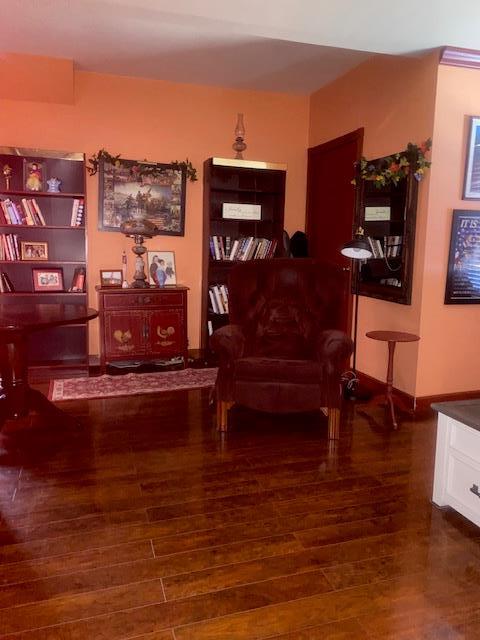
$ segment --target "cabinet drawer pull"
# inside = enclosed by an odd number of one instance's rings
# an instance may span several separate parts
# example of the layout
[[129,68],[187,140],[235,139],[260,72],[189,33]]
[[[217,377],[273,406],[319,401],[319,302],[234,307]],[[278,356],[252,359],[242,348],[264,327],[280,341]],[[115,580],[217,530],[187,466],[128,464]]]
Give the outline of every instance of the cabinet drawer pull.
[[480,498],[480,495],[479,486],[475,484],[474,483],[470,489],[470,493],[471,492],[475,495]]

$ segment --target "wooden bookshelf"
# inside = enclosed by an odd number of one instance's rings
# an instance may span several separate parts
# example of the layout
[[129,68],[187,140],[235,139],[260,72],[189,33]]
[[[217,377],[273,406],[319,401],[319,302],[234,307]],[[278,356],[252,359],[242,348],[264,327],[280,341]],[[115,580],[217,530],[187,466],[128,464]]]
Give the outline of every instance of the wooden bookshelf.
[[[86,214],[85,154],[22,148],[0,147],[0,201],[11,200],[22,214],[22,224],[5,224],[4,219],[0,225],[0,235],[15,234],[19,247],[21,242],[46,242],[48,246],[48,260],[0,259],[0,271],[6,273],[15,290],[0,293],[1,304],[7,305],[43,303],[48,304],[76,304],[87,306],[86,278],[83,292],[70,292],[75,269],[81,267],[86,270],[87,263],[85,218]],[[50,371],[52,375],[61,375],[63,370],[69,373],[86,373],[88,369],[88,346],[87,323],[53,328],[32,336],[28,346],[30,370],[33,379],[44,377]],[[34,291],[33,285],[32,268],[38,268],[62,267],[64,288],[62,292]],[[40,192],[26,189],[24,164],[37,161],[42,166],[42,184]],[[21,199],[35,199],[42,213],[45,223],[26,224],[25,209]],[[74,200],[83,200],[83,217],[79,226],[71,226]],[[61,180],[60,192],[48,192],[47,180],[53,176]],[[3,170],[6,164],[12,169],[8,187]]]
[[[223,238],[225,250],[226,238],[230,238],[230,250],[234,241],[246,238],[263,239],[276,242],[275,256],[281,255],[283,251],[284,210],[285,196],[286,165],[256,161],[236,160],[215,157],[204,161],[204,213],[203,236],[203,267],[201,329],[201,346],[206,358],[210,358],[208,322],[210,321],[213,331],[228,322],[228,314],[215,313],[211,307],[209,288],[213,286],[227,285],[230,269],[242,260],[214,259],[211,254],[210,239],[214,236]],[[222,214],[224,203],[255,205],[260,205],[260,220],[224,218]],[[247,257],[239,253],[241,258]]]

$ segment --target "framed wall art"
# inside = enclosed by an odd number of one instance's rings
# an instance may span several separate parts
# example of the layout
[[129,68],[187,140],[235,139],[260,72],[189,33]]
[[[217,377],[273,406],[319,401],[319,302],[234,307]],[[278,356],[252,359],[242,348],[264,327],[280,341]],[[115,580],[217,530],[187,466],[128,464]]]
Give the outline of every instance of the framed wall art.
[[464,182],[463,199],[468,200],[480,200],[480,117],[470,117],[470,127],[467,145],[466,161]]
[[64,292],[63,268],[47,268],[45,269],[35,268],[32,269],[33,283],[33,288],[34,292]]
[[453,214],[445,297],[445,304],[480,304],[480,211],[454,210]]
[[99,229],[107,231],[119,231],[122,223],[138,214],[143,215],[156,226],[158,235],[184,235],[185,211],[186,171],[181,168],[174,168],[173,164],[147,163],[122,159],[113,164],[103,161],[99,162]]
[[148,251],[147,255],[149,278],[150,285],[161,287],[168,285],[176,285],[177,281],[176,277],[175,258],[174,252],[170,251]]

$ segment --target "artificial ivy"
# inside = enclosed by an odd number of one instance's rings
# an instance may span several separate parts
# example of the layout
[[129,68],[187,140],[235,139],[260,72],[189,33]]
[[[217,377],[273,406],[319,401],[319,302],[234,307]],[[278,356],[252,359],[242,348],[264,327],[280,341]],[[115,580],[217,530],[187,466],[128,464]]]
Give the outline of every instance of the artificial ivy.
[[[95,175],[98,171],[100,162],[104,162],[118,167],[122,164],[121,155],[112,155],[106,149],[102,148],[88,159],[87,170],[90,176]],[[131,168],[132,176],[139,177],[157,177],[163,172],[153,164],[145,164],[139,163]],[[171,163],[173,170],[185,170],[187,178],[192,182],[198,181],[197,170],[187,158],[185,161],[172,161]]]
[[[381,159],[375,163],[362,157],[359,162],[359,175],[361,179],[374,182],[375,186],[380,189],[390,184],[396,185],[409,174],[412,169],[414,170],[414,176],[419,182],[423,177],[426,169],[431,166],[431,162],[426,159],[426,153],[431,149],[432,143],[431,139],[427,139],[426,141],[419,145],[408,143],[406,151],[389,156]],[[355,178],[351,184],[356,184]]]

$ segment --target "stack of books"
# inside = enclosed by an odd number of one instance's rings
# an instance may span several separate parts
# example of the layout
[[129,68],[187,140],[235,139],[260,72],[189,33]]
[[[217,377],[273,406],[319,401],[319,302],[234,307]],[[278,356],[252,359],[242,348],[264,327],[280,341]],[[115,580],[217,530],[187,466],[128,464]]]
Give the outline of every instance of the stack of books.
[[211,309],[212,313],[223,315],[228,314],[229,310],[228,301],[228,289],[226,285],[223,284],[219,285],[213,285],[209,287],[209,294]]
[[256,238],[252,236],[235,239],[229,236],[219,236],[215,235],[210,237],[210,253],[213,260],[227,260],[232,261],[236,260],[265,259],[270,258],[274,256],[277,244],[275,239],[271,240],[264,238]]
[[374,258],[395,257],[400,256],[402,248],[403,236],[384,236],[382,244],[382,239],[367,236]]

